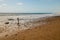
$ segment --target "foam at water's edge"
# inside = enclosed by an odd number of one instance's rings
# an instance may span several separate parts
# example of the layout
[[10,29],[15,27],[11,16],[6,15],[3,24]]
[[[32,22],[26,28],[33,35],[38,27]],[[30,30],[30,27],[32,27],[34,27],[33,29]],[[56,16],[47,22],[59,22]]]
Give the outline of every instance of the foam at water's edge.
[[53,13],[53,16],[60,16],[60,13]]

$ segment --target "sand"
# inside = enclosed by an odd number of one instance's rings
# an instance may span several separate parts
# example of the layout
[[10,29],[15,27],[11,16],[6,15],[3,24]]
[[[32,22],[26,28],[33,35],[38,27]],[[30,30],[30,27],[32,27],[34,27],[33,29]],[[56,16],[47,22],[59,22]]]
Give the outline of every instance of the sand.
[[53,16],[55,17],[50,17],[43,20],[42,20],[36,22],[34,23],[39,23],[40,24],[41,21],[43,22],[47,22],[42,24],[44,25],[42,25],[38,25],[34,27],[24,30],[20,30],[22,31],[18,30],[14,32],[11,32],[15,34],[9,36],[8,32],[5,36],[4,34],[4,37],[0,37],[0,40],[60,40],[60,16]]

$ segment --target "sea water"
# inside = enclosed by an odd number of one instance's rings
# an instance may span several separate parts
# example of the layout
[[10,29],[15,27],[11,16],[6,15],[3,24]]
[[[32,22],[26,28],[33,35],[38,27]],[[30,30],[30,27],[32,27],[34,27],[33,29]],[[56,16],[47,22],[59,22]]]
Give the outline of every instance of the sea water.
[[21,20],[19,21],[25,20],[23,19],[27,20],[39,18],[51,16],[53,16],[53,14],[51,13],[0,13],[0,21],[6,21],[8,19],[12,19],[16,20],[18,18]]

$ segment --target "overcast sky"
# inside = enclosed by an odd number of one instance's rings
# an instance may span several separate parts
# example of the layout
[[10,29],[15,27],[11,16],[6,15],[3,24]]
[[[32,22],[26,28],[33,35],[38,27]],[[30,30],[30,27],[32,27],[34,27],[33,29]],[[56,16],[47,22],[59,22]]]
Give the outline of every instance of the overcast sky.
[[14,12],[19,13],[46,13],[44,12],[49,13],[60,12],[60,0],[0,0],[0,12],[4,12],[5,14],[5,12],[16,13]]

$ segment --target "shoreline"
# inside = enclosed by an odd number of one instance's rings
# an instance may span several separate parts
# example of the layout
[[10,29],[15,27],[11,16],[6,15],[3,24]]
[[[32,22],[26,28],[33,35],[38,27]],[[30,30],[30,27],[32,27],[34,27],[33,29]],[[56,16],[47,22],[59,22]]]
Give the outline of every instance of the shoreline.
[[[55,30],[56,28],[55,29],[52,27],[55,26],[56,23],[56,26],[58,26],[59,29],[60,27],[59,27],[60,25],[59,25],[60,23],[59,23],[60,21],[59,20],[60,20],[60,16],[54,16],[53,17],[51,16],[52,17],[42,18],[42,20],[40,20],[40,18],[37,19],[37,21],[32,21],[31,23],[29,22],[27,24],[30,23],[27,27],[29,27],[28,29],[24,30],[21,31],[20,29],[17,28],[15,25],[12,25],[12,27],[11,28],[13,27],[13,31],[11,31],[11,29],[9,29],[9,31],[5,35],[3,35],[3,37],[2,37],[2,34],[1,36],[0,39],[2,39],[3,40],[2,38],[4,38],[4,40],[7,40],[7,38],[10,40],[11,39],[12,40],[11,36],[13,37],[14,36],[17,37],[15,36],[15,33],[16,35],[19,35],[19,36],[17,40],[22,40],[22,39],[25,39],[23,38],[25,36],[26,39],[27,39],[27,37],[29,37],[28,39],[30,40],[29,38],[31,38],[30,36],[30,34],[29,34],[30,32],[33,33],[31,35],[34,35],[35,36],[34,34],[37,33],[36,35],[38,34],[37,32],[41,31],[42,32],[41,30],[44,30],[45,29],[47,31],[46,29],[53,31],[52,28],[54,29],[54,33],[56,30]],[[35,25],[32,25],[31,27],[29,27],[30,24],[35,24]],[[19,38],[20,36],[23,36],[22,39]],[[51,29],[49,29],[50,28],[49,25],[52,26]],[[15,30],[13,26],[15,26]],[[49,27],[49,28],[46,28],[46,27]],[[16,31],[13,33],[13,31]],[[6,38],[6,35],[7,35],[7,38]],[[11,32],[9,33],[10,30]],[[36,24],[38,24],[37,26]],[[34,31],[36,31],[35,33]],[[15,40],[15,38],[13,40]],[[34,40],[34,38],[32,38]],[[12,34],[12,35],[9,35]],[[26,35],[29,35],[29,36]],[[20,28],[22,28],[20,27]],[[31,30],[33,30],[31,31]],[[27,34],[25,35],[25,34]],[[56,34],[56,35],[58,35]],[[14,35],[12,36],[12,35]],[[35,25],[36,25],[36,26]],[[44,26],[45,26],[45,27]],[[42,29],[41,29],[42,28]],[[45,29],[46,28],[46,29]],[[16,30],[17,29],[17,30]],[[38,37],[38,36],[37,36]],[[37,39],[38,39],[38,38]]]

